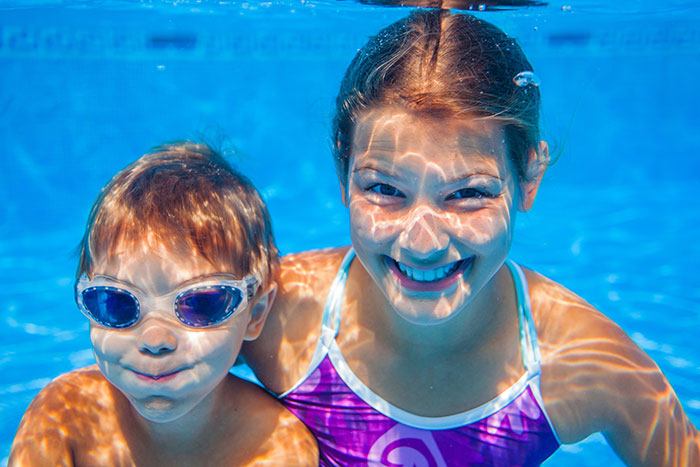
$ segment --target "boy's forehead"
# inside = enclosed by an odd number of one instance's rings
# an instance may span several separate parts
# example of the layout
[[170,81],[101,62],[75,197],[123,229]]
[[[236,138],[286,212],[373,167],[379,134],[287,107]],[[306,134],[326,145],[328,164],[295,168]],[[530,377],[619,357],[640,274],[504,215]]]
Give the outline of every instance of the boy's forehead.
[[130,246],[124,245],[119,245],[108,254],[100,255],[93,260],[93,275],[109,276],[134,285],[145,291],[159,295],[166,293],[176,288],[183,283],[199,277],[231,272],[221,270],[213,265],[194,248],[177,248],[163,244],[144,241]]

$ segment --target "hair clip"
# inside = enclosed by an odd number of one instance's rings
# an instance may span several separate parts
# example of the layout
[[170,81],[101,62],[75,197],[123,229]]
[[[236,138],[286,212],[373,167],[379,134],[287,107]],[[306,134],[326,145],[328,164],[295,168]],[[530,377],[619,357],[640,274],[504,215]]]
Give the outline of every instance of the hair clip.
[[524,87],[530,85],[538,87],[541,82],[540,78],[532,71],[522,71],[513,78],[513,82],[519,87]]

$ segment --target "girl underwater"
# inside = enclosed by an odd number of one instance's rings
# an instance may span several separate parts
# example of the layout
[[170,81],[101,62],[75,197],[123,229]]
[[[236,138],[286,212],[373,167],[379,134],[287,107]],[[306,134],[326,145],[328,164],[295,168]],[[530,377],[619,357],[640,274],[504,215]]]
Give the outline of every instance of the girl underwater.
[[539,139],[540,90],[531,66],[516,42],[496,27],[472,16],[441,10],[420,10],[384,29],[357,53],[341,84],[334,124],[334,155],[344,203],[349,210],[352,247],[301,253],[284,257],[278,280],[280,291],[261,338],[244,346],[245,357],[261,381],[310,428],[318,440],[322,465],[538,465],[564,443],[574,443],[600,431],[623,461],[633,465],[700,465],[700,434],[688,419],[666,378],[652,361],[616,324],[566,288],[507,259],[517,212],[530,210],[549,162],[548,145]]

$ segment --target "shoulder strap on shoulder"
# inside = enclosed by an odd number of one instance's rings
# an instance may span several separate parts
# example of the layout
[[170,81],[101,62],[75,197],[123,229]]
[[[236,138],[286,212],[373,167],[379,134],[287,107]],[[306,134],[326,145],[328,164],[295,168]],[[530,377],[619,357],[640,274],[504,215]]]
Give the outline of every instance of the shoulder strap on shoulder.
[[304,374],[295,385],[285,392],[277,395],[279,399],[283,398],[290,394],[306,380],[322,361],[328,353],[338,331],[340,322],[340,310],[342,302],[344,288],[350,263],[354,257],[354,250],[350,248],[344,258],[337,274],[331,285],[326,302],[323,314],[321,334],[317,344],[309,366]]
[[515,286],[517,301],[520,328],[521,350],[525,369],[532,374],[539,374],[540,370],[541,358],[537,339],[537,335],[532,314],[529,293],[526,278],[521,268],[511,260],[507,260],[506,263],[512,275]]
[[340,315],[345,285],[348,273],[349,267],[355,255],[354,249],[351,247],[347,252],[340,266],[337,274],[333,281],[329,291],[324,310],[323,321],[322,320],[323,329],[322,333],[325,338],[329,332],[334,339],[338,331],[340,323]]

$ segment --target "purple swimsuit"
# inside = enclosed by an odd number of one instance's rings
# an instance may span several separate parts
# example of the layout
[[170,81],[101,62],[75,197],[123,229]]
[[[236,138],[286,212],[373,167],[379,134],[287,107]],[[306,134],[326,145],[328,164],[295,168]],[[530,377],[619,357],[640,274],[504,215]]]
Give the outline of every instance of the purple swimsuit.
[[331,288],[324,313],[322,333],[309,369],[300,382],[287,392],[279,396],[282,403],[307,425],[318,440],[321,466],[355,466],[359,465],[397,467],[508,466],[539,465],[557,449],[560,443],[545,411],[540,392],[540,358],[525,278],[520,268],[510,261],[506,262],[515,282],[518,299],[522,353],[526,372],[516,383],[492,400],[478,407],[459,414],[437,417],[424,417],[407,412],[382,399],[356,377],[346,363],[335,340],[340,321],[340,308],[347,271],[355,253],[350,249]]

